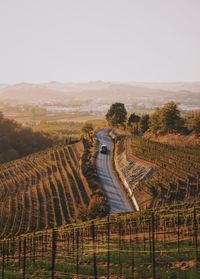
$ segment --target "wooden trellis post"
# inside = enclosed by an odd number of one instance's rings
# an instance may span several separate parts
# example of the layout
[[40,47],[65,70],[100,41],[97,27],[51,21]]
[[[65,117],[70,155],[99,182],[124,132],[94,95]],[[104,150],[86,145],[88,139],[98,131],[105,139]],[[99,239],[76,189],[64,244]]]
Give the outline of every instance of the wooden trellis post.
[[151,218],[152,226],[152,243],[151,247],[152,261],[152,273],[153,279],[156,279],[156,264],[155,249],[155,217],[153,211],[152,214]]
[[110,277],[110,219],[108,215],[107,222],[107,279],[111,278]]
[[72,254],[74,257],[75,243],[75,233],[73,228],[72,237]]
[[92,226],[91,228],[92,234],[93,250],[93,262],[94,274],[94,278],[96,279],[98,278],[97,267],[96,252],[96,239],[95,226],[94,222],[92,222]]
[[16,244],[14,238],[12,240],[12,258],[14,261],[15,254]]
[[150,219],[150,215],[149,218],[148,227],[149,233],[148,231],[149,243],[149,251],[150,259],[152,262],[152,223],[151,225],[152,220]]
[[77,229],[76,232],[76,275],[78,279],[79,273],[79,229]]
[[24,238],[23,245],[23,279],[25,279],[26,273],[26,238]]
[[36,241],[35,237],[36,237],[34,232],[32,239],[33,255],[33,264],[35,264],[35,260],[36,248]]
[[2,248],[2,279],[4,279],[5,264],[5,245],[3,241]]
[[118,228],[118,255],[119,271],[119,278],[121,278],[122,273],[122,269],[121,254],[121,247],[122,249],[121,245],[122,247],[121,243],[122,241],[121,236],[122,238],[121,226],[122,226],[120,222],[119,221]]
[[51,274],[51,278],[54,279],[55,277],[55,266],[56,256],[57,240],[57,233],[54,229],[52,232],[52,263]]
[[132,229],[133,224],[131,224],[130,227],[130,241],[131,257],[131,268],[132,278],[134,279],[135,277],[135,254],[134,250],[135,250],[133,237],[132,232],[133,234]]
[[177,216],[177,242],[178,254],[180,251],[180,216],[178,211]]
[[193,215],[193,240],[195,248],[195,253],[196,261],[197,263],[199,259],[198,258],[198,225],[196,213],[196,209],[194,206]]
[[8,265],[9,261],[9,246],[10,242],[8,239],[6,242],[6,262]]
[[21,267],[21,240],[19,237],[18,244],[18,264],[20,270]]

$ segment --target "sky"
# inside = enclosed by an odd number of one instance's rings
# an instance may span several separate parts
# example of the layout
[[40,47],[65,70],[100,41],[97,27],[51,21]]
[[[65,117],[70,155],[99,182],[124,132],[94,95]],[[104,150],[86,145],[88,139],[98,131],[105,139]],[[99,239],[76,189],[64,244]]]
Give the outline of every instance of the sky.
[[34,83],[51,81],[72,82],[82,82],[99,80],[120,82],[124,81],[153,82],[184,81],[200,81],[200,0],[0,0],[0,83],[34,82]]

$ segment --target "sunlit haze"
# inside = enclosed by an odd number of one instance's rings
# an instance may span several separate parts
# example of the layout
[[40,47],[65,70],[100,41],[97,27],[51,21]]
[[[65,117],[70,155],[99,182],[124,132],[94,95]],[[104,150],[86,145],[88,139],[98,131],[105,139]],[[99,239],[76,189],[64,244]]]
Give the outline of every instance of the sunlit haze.
[[194,81],[200,80],[200,0],[194,0],[72,0],[0,0],[0,83],[31,82],[43,82],[55,80],[64,82],[71,81],[89,81],[93,80],[118,81]]

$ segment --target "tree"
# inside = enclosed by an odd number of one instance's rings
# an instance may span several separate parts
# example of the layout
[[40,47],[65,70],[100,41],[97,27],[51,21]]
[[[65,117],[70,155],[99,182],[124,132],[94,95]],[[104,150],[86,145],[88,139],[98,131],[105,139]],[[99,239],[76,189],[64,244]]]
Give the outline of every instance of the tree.
[[154,134],[161,129],[161,117],[160,119],[161,114],[161,110],[160,108],[156,108],[156,109],[152,115],[151,114],[150,123],[150,128],[151,130]]
[[160,130],[161,131],[165,133],[166,133],[174,131],[179,131],[183,128],[184,122],[180,115],[180,110],[178,109],[178,105],[174,102],[173,101],[166,104],[161,108],[157,108],[153,114],[152,114],[150,122],[150,126],[153,133],[155,133]]
[[179,131],[183,125],[183,120],[180,115],[180,110],[178,109],[178,105],[174,102],[173,101],[164,105],[164,106],[161,110],[161,126],[164,131],[169,132],[174,131],[172,130]]
[[139,124],[140,118],[140,116],[139,116],[134,113],[133,113],[129,116],[128,121],[128,126],[132,128],[130,129],[132,129],[134,134],[137,133],[138,133]]
[[123,103],[115,103],[113,104],[112,104],[106,115],[106,120],[107,120],[109,125],[114,127],[115,126],[125,126],[125,125],[127,121],[127,112]]
[[200,134],[200,111],[199,111],[195,113],[191,120],[191,128],[192,132],[196,134]]
[[148,114],[144,114],[144,116],[143,114],[140,120],[140,128],[143,133],[144,133],[149,129],[150,119],[149,115]]
[[133,113],[129,116],[128,121],[128,125],[131,126],[131,125],[139,122],[140,120],[140,116],[139,116],[134,113]]
[[106,198],[102,195],[94,195],[90,201],[88,209],[88,214],[90,219],[94,219],[98,217],[102,217],[100,218],[107,216],[109,212],[109,209],[108,204]]

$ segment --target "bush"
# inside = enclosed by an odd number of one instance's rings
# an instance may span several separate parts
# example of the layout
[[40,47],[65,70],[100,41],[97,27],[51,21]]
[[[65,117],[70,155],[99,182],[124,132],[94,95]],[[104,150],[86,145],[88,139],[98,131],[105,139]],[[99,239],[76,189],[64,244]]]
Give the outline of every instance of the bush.
[[108,215],[109,211],[109,209],[106,198],[103,196],[98,195],[94,195],[90,201],[88,210],[88,214],[90,219],[94,219],[98,217],[104,217]]

